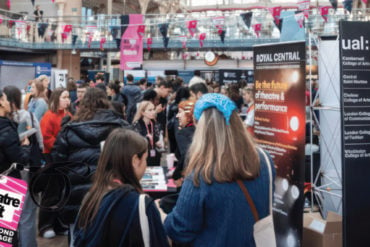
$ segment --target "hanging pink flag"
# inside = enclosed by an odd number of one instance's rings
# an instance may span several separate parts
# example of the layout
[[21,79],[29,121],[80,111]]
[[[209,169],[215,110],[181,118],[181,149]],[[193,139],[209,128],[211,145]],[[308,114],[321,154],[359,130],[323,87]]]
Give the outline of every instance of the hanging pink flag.
[[194,37],[196,31],[197,25],[197,20],[190,20],[192,21],[188,21],[187,24],[188,29],[192,37]]
[[11,1],[9,0],[7,0],[7,5],[9,11],[11,7]]
[[323,6],[325,7],[320,7],[320,13],[326,23],[327,21],[328,13],[330,6]]
[[2,24],[3,23],[3,19],[1,17],[0,19],[0,24]]
[[262,24],[258,23],[260,24],[255,24],[252,26],[257,36],[258,37],[259,37],[261,29]]
[[281,7],[282,6],[277,6],[279,7],[268,8],[268,9],[272,15],[274,19],[274,22],[277,24],[275,25],[279,25],[280,21]]
[[137,33],[140,39],[142,39],[144,37],[145,33],[145,25],[139,25],[137,31]]
[[120,68],[122,70],[131,70],[137,68],[141,66],[143,61],[143,42],[142,38],[138,35],[138,25],[143,25],[143,15],[139,14],[129,14],[129,22],[128,26],[122,35],[121,40],[120,53],[121,51]]
[[104,37],[102,37],[100,41],[100,50],[104,50],[104,47],[103,47],[106,42],[106,38]]
[[367,4],[368,1],[366,0],[362,0],[363,3]]
[[148,38],[147,41],[147,48],[149,52],[151,50],[151,46],[153,41],[152,42],[152,38]]
[[205,38],[206,38],[206,33],[201,33],[199,36],[199,42],[201,49],[203,47]]

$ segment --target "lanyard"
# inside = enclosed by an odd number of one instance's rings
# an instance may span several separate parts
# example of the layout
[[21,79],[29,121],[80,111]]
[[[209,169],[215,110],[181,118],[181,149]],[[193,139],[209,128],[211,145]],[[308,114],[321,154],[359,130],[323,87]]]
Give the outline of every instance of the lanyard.
[[151,147],[152,150],[154,146],[154,142],[153,138],[154,140],[153,125],[151,121],[150,123],[151,129],[151,133],[150,133],[147,125],[145,123],[145,125],[147,132],[147,136],[149,139]]

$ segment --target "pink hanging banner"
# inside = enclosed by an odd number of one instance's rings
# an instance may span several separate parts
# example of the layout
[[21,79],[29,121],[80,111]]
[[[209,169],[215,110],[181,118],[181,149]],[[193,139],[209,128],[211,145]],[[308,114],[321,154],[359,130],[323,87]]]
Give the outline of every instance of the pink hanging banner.
[[9,11],[11,8],[11,1],[9,0],[7,0],[7,7]]
[[143,61],[143,41],[138,32],[138,25],[143,25],[143,15],[139,14],[129,14],[129,24],[126,30],[122,35],[121,40],[121,49],[120,70],[131,70],[137,68],[141,66]]
[[142,39],[144,37],[145,33],[145,25],[139,25],[137,31],[138,34],[140,39]]
[[363,3],[367,4],[368,2],[368,0],[362,0]]
[[6,176],[0,176],[0,198],[2,198],[0,201],[0,247],[12,247],[16,236],[15,234],[17,230],[24,203],[25,197],[27,190],[27,184],[25,181]]
[[106,42],[106,38],[104,37],[102,37],[100,41],[100,50],[104,50],[104,47],[103,47]]
[[274,22],[277,24],[275,25],[279,25],[280,21],[281,8],[279,5],[278,7],[268,8],[268,9],[272,15],[274,19]]
[[261,29],[262,24],[256,24],[252,25],[252,26],[257,36],[258,37],[259,37]]
[[326,23],[327,21],[328,13],[330,6],[323,6],[325,7],[320,7],[320,13]]
[[199,36],[199,42],[201,49],[203,47],[205,38],[206,38],[206,33],[201,33]]
[[308,18],[309,14],[310,6],[310,0],[298,0],[297,5],[298,3],[298,10],[304,11],[303,12],[305,17]]
[[191,20],[193,21],[188,21],[187,24],[188,29],[192,37],[194,37],[194,36],[196,32],[197,24],[197,20]]
[[147,48],[149,52],[151,50],[151,46],[153,42],[152,39],[153,38],[148,38],[147,41]]

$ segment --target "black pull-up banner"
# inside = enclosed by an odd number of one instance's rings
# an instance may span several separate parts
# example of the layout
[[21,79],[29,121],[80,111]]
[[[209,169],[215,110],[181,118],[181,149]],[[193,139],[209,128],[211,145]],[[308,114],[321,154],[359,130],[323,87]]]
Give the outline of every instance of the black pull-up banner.
[[354,246],[358,247],[365,246],[369,246],[370,240],[370,236],[369,232],[370,226],[370,48],[370,22],[352,22],[342,21],[340,24],[340,48],[341,92],[342,134],[342,152],[343,206],[343,240],[344,246]]

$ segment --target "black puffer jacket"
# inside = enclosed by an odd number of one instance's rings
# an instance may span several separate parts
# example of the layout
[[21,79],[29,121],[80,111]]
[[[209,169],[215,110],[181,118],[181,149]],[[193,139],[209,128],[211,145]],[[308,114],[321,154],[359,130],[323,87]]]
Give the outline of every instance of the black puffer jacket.
[[176,139],[178,147],[178,149],[176,153],[176,157],[178,161],[176,168],[173,174],[173,179],[177,180],[178,179],[182,177],[183,177],[183,172],[186,167],[186,157],[189,147],[192,142],[192,140],[195,130],[195,126],[192,124],[184,128],[183,128],[177,132],[176,133]]
[[113,129],[121,127],[129,127],[129,124],[125,121],[117,114],[110,110],[99,110],[95,115],[93,119],[85,122],[71,122],[62,127],[55,143],[51,154],[54,162],[72,161],[73,162],[82,162],[89,165],[90,171],[89,175],[84,177],[78,176],[77,174],[69,173],[68,177],[71,183],[71,194],[67,204],[61,211],[61,218],[65,224],[69,224],[73,223],[77,214],[83,198],[91,185],[91,177],[95,172],[100,154],[101,150],[100,143],[105,140]]
[[[21,146],[17,130],[17,124],[9,119],[4,117],[0,117],[0,173],[8,169],[13,162],[24,164],[28,164],[29,160],[30,152],[30,148],[27,146]],[[16,177],[20,177],[18,172],[14,172],[9,175]]]

